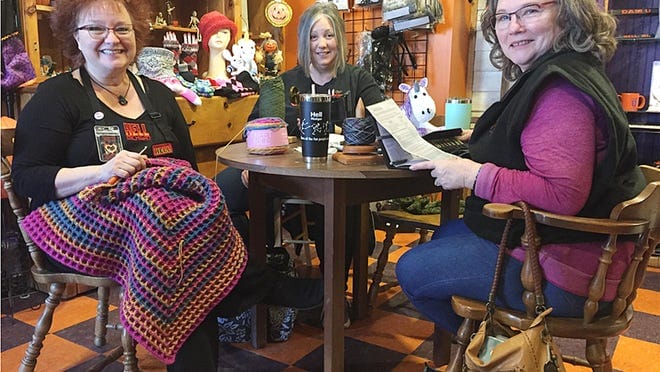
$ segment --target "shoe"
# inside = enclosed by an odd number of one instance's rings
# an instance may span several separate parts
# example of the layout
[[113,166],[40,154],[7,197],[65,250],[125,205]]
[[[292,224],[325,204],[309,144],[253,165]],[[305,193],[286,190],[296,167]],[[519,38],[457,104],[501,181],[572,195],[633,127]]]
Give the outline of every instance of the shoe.
[[307,310],[317,308],[323,306],[323,283],[322,279],[294,278],[284,275],[279,275],[279,279],[275,283],[270,291],[263,300],[263,303],[270,305],[295,308],[299,310]]
[[[350,327],[352,323],[351,322],[351,305],[347,298],[346,300],[345,298],[344,315],[344,327],[345,329]],[[321,311],[320,318],[318,324],[319,326],[323,327],[323,325],[324,311]]]
[[351,305],[348,300],[349,299],[345,299],[344,314],[344,320],[345,318],[344,327],[345,329],[350,327],[351,323],[351,317],[350,319],[351,311]]

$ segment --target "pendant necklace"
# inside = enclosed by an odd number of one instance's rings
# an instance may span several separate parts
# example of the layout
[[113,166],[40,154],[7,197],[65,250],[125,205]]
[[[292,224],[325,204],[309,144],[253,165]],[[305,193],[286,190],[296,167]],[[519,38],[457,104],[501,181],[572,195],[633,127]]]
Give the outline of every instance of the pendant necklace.
[[128,85],[124,94],[122,95],[118,95],[113,92],[101,84],[94,78],[93,78],[90,73],[90,77],[92,81],[92,82],[104,90],[111,94],[117,98],[118,102],[121,106],[124,106],[128,104],[126,97],[130,89],[131,85],[131,81],[130,77],[129,80]]

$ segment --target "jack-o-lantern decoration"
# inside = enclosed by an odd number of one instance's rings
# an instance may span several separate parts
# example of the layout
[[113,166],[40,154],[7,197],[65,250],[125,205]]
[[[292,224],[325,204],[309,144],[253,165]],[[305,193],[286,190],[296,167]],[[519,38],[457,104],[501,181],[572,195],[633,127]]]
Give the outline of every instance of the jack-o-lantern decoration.
[[277,42],[273,39],[268,39],[263,42],[263,48],[266,53],[272,53],[277,51],[278,47],[278,46]]
[[269,23],[275,27],[284,27],[291,21],[292,17],[292,7],[283,0],[273,0],[268,3],[265,8],[265,16]]
[[273,39],[270,33],[262,33],[266,38],[262,43],[260,48],[255,55],[255,59],[260,69],[264,76],[271,77],[277,76],[279,73],[281,65],[283,61],[282,53],[279,49],[277,41]]

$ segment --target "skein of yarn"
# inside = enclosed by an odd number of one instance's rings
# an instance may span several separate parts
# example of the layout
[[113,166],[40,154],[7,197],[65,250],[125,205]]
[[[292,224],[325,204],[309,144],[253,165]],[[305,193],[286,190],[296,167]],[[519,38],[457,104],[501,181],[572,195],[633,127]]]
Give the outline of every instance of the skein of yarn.
[[245,129],[246,133],[246,143],[247,151],[252,154],[263,155],[281,154],[287,151],[288,147],[287,124],[281,118],[275,117],[263,117],[248,122]]

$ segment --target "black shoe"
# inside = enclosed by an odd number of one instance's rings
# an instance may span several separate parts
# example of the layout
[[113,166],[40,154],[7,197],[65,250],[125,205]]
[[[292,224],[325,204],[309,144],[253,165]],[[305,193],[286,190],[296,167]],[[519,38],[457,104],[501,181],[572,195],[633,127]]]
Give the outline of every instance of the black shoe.
[[263,303],[270,305],[295,308],[301,310],[313,309],[323,305],[323,279],[294,278],[284,275],[280,275],[277,281],[263,300]]

